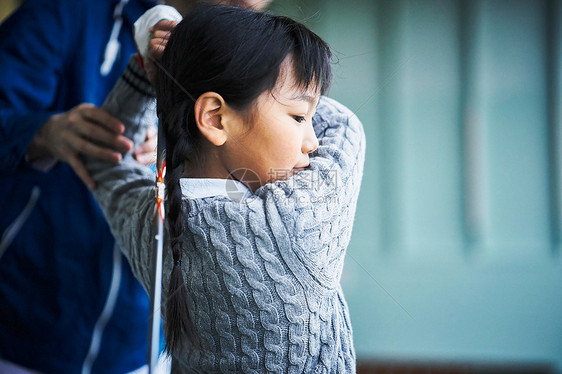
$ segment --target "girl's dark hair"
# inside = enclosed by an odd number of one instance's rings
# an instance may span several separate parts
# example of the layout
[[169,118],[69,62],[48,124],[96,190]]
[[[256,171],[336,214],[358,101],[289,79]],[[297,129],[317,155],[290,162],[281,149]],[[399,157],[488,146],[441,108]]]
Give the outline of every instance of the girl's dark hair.
[[182,256],[182,237],[185,219],[181,218],[182,206],[182,196],[179,183],[186,160],[192,164],[199,165],[202,160],[201,139],[194,117],[194,103],[200,95],[209,91],[219,93],[228,105],[238,110],[248,109],[252,103],[261,93],[273,89],[279,76],[281,64],[290,53],[294,78],[299,88],[313,88],[324,94],[331,81],[331,53],[326,43],[303,25],[286,17],[226,6],[204,6],[193,11],[173,30],[163,55],[155,82],[160,118],[159,129],[165,133],[167,170],[165,179],[167,194],[167,219],[174,265],[169,284],[165,319],[166,323],[165,332],[168,353],[172,353],[181,346],[181,339],[187,336],[196,347],[199,341],[189,312],[185,283],[180,265]]

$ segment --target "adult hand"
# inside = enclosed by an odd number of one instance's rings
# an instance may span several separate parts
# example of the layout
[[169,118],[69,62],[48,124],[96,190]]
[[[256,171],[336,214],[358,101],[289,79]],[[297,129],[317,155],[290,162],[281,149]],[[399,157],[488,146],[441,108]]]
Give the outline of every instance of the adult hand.
[[149,29],[151,36],[148,47],[147,56],[145,63],[145,68],[149,81],[153,84],[157,69],[166,45],[167,45],[171,31],[177,26],[177,22],[168,20],[162,20]]
[[133,154],[136,160],[141,164],[148,165],[156,163],[157,135],[157,130],[156,126],[152,126],[147,129],[147,132],[145,142],[137,147]]
[[79,155],[87,155],[107,162],[118,163],[121,159],[121,152],[129,152],[133,145],[132,141],[122,135],[125,126],[118,120],[105,111],[91,104],[83,103],[68,111],[54,115],[47,120],[35,135],[28,149],[28,157],[29,161],[43,157],[53,157],[69,164],[84,183],[91,189],[95,188],[95,183],[87,171]]

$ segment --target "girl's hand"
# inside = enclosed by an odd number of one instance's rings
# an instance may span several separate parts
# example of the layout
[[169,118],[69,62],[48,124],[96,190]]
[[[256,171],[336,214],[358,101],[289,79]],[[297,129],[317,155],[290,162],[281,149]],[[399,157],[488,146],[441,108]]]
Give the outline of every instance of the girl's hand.
[[170,36],[171,31],[175,28],[178,23],[174,21],[166,20],[161,20],[148,30],[151,32],[151,38],[149,41],[147,56],[145,63],[145,68],[149,81],[153,84],[156,73],[159,68],[161,58]]

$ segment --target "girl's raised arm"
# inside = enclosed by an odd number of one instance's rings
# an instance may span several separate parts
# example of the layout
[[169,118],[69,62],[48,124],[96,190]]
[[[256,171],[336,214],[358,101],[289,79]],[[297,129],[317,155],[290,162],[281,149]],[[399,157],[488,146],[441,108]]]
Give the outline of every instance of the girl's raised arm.
[[[91,159],[86,159],[86,167],[94,179],[97,187],[93,192],[108,222],[112,232],[126,257],[127,257],[135,275],[148,291],[150,279],[149,273],[151,250],[153,246],[152,222],[155,212],[155,174],[148,168],[138,163],[130,153],[123,155],[122,162],[116,165]],[[126,128],[124,135],[133,140],[136,146],[143,142],[147,129],[157,121],[154,92],[136,57],[133,56],[123,74],[105,101],[103,108],[123,122]]]
[[264,209],[253,209],[254,218],[250,217],[250,226],[260,220],[259,213],[263,211],[262,222],[266,222],[274,236],[284,261],[291,269],[293,273],[303,275],[308,278],[306,283],[318,287],[317,291],[335,289],[339,283],[346,249],[350,239],[363,170],[365,154],[365,137],[362,124],[352,112],[341,104],[331,99],[322,97],[313,120],[313,125],[319,141],[318,150],[312,155],[310,167],[286,180],[268,184],[257,190],[256,195],[262,199],[258,202],[249,202],[249,207],[263,205]]

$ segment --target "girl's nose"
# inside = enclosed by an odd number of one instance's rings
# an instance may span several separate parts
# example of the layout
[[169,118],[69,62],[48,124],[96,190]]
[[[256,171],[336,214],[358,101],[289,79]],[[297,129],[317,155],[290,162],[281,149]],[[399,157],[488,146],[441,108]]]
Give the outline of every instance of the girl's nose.
[[301,152],[306,154],[314,152],[318,147],[319,143],[314,131],[313,127],[311,123],[307,123],[304,136],[303,139]]

